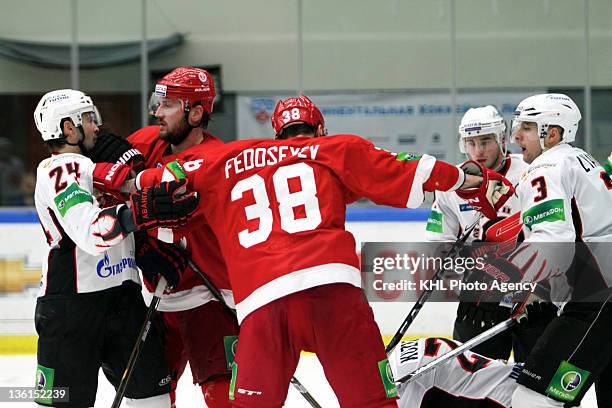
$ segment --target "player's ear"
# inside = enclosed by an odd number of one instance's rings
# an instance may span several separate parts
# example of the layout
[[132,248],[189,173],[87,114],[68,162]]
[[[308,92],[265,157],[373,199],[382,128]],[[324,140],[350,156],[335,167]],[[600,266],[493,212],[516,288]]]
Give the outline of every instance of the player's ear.
[[315,137],[327,136],[327,131],[322,124],[318,124],[318,125],[315,132]]
[[[71,120],[64,120],[62,124],[62,132],[67,139],[71,139],[70,138],[75,132],[75,127]],[[69,140],[69,142],[74,142],[71,140]]]
[[548,128],[548,132],[547,136],[551,144],[555,144],[561,141],[562,139],[561,133],[560,129],[556,126],[552,126]]
[[198,104],[192,107],[189,112],[189,124],[193,126],[193,124],[199,124],[201,121],[204,113],[204,109],[203,106]]

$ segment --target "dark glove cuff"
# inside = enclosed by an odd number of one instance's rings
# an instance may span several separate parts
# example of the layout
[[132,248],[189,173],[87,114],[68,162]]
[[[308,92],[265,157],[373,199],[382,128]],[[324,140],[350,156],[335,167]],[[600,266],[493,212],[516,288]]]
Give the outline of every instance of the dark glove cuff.
[[131,207],[130,209],[127,205],[123,205],[118,211],[118,217],[121,227],[125,230],[126,234],[128,234],[137,230],[133,217]]

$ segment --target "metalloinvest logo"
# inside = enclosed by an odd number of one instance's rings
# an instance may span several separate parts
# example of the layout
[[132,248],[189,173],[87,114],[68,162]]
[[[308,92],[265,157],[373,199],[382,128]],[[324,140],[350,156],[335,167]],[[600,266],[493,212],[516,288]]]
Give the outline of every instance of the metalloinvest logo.
[[562,199],[554,199],[535,206],[526,211],[523,216],[523,221],[524,225],[531,229],[533,225],[543,222],[548,222],[561,221],[565,220],[564,204]]
[[121,261],[115,264],[111,264],[107,253],[105,253],[104,257],[97,265],[96,270],[99,277],[104,278],[120,274],[127,268],[136,269],[136,263],[134,258],[122,258]]

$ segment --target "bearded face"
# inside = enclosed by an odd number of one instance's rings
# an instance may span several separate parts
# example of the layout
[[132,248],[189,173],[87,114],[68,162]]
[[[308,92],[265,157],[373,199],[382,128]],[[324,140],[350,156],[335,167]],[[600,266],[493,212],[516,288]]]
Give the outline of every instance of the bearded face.
[[155,111],[155,115],[159,122],[160,128],[159,137],[163,140],[175,145],[180,144],[187,137],[191,130],[191,126],[188,124],[184,110],[183,101],[178,99],[162,98],[161,97],[159,105]]

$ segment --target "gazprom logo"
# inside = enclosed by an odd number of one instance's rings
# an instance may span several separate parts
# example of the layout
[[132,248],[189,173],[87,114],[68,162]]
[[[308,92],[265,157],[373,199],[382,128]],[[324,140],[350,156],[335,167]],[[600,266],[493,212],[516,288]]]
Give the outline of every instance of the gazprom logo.
[[99,277],[104,278],[120,274],[127,268],[136,269],[136,263],[134,258],[122,258],[120,262],[113,264],[111,264],[107,253],[105,253],[104,258],[97,264],[96,271]]

